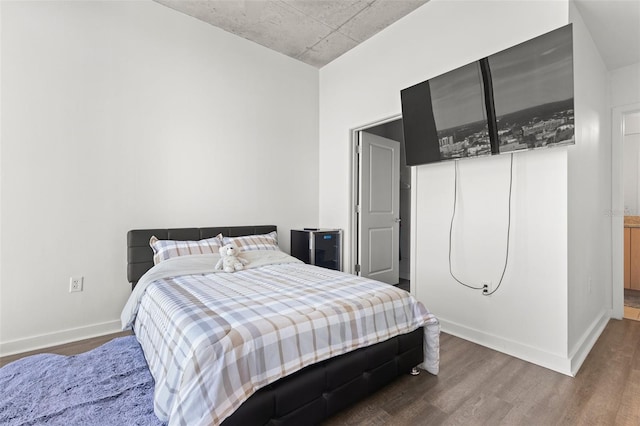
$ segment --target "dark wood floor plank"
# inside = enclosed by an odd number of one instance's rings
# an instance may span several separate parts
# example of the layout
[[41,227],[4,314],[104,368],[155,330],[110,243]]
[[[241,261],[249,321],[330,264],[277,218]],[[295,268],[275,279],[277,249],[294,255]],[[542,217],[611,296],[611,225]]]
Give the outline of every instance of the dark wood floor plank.
[[453,380],[447,380],[446,386],[431,400],[433,405],[448,413],[451,413],[466,403],[466,401],[480,393],[486,393],[485,384],[494,377],[499,374],[503,367],[508,361],[510,357],[502,354],[495,356],[489,351],[481,350],[482,356],[478,356],[473,363],[468,364],[468,368],[455,371],[451,371],[447,368],[443,366],[443,374],[453,374]]
[[640,370],[632,370],[628,378],[622,395],[620,399],[620,404],[618,412],[616,413],[615,422],[616,425],[633,426],[637,426],[640,422]]
[[[629,336],[628,339],[629,340],[636,343],[631,350],[633,355],[632,354],[631,369],[640,371],[640,330],[636,327],[635,329],[636,333]],[[632,321],[628,321],[631,322],[640,324],[640,322]]]
[[591,354],[585,361],[580,371],[574,380],[574,392],[565,407],[562,421],[568,424],[614,424],[624,389],[623,385],[629,376],[633,354],[634,338],[638,339],[637,328],[626,322],[611,322],[608,328],[610,333],[603,334],[602,338],[595,345]]
[[512,408],[512,405],[494,396],[489,392],[474,393],[464,404],[450,414],[446,420],[441,424],[446,425],[495,425],[499,424]]
[[[511,409],[505,416],[500,423],[506,425],[517,425],[554,424],[550,419],[557,417],[557,411],[563,406],[558,404],[566,391],[565,385],[572,380],[571,378],[525,361],[514,359],[510,364],[510,369],[506,368],[492,379],[491,387],[497,389],[496,393],[499,397],[512,405]],[[500,386],[506,380],[509,386]]]

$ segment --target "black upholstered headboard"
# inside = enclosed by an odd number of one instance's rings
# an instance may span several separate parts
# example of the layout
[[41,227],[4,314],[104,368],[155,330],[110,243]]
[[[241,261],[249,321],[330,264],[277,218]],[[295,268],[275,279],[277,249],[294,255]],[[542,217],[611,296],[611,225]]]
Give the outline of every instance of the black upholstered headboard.
[[159,229],[152,229],[132,230],[127,233],[127,273],[128,281],[134,286],[141,277],[145,273],[153,266],[153,251],[149,245],[149,241],[152,236],[156,236],[159,240],[197,240],[213,237],[221,233],[225,236],[233,237],[268,233],[272,231],[276,231],[277,227],[273,225],[261,225],[257,226],[241,226],[219,227],[189,228]]

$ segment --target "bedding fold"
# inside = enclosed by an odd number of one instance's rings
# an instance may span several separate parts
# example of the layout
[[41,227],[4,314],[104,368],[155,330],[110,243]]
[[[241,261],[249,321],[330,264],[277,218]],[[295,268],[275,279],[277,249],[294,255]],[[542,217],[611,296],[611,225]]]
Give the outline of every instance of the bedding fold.
[[[200,254],[176,257],[165,260],[152,268],[140,278],[121,313],[121,322],[123,330],[131,329],[134,320],[137,313],[137,309],[141,299],[148,285],[158,279],[184,275],[191,275],[224,272],[214,268],[220,257],[219,253],[214,254]],[[269,251],[253,251],[251,252],[243,252],[242,256],[250,262],[244,268],[251,269],[266,265],[282,263],[302,262],[297,259],[290,256],[283,252]]]

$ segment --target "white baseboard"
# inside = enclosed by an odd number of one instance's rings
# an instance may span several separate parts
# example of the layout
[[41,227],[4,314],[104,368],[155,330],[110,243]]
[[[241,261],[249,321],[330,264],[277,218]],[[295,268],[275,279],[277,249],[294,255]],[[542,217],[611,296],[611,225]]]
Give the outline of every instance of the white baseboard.
[[442,331],[495,350],[552,370],[572,377],[571,360],[564,356],[558,354],[552,353],[511,340],[507,339],[451,322],[439,317]]
[[577,373],[584,361],[611,318],[611,312],[605,308],[598,317],[592,323],[570,353],[571,367],[572,375],[578,374]]
[[610,312],[604,309],[585,332],[568,357],[548,352],[517,342],[464,326],[439,318],[442,331],[498,351],[572,377],[576,374],[610,319]]
[[0,357],[41,349],[86,339],[114,333],[121,331],[121,322],[118,320],[107,322],[66,330],[4,342],[0,342]]

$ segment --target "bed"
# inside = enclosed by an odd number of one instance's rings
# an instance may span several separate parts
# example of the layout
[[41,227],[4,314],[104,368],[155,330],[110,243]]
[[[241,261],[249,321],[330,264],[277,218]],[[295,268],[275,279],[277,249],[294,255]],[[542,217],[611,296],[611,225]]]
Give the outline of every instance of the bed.
[[[277,249],[276,226],[255,226],[133,230],[128,233],[128,278],[133,290],[122,315],[123,328],[132,327],[141,345],[155,381],[154,409],[159,418],[172,424],[275,425],[316,424],[418,366],[434,374],[438,374],[439,326],[437,319],[407,293],[394,287],[340,272],[304,264]],[[214,251],[216,239],[222,244],[231,242],[240,248],[249,262],[245,270],[229,273],[211,270],[219,257]],[[152,236],[158,242],[172,243],[172,250],[188,250],[189,254],[160,259],[161,250],[150,248]],[[201,253],[202,243],[195,252],[187,245],[199,241],[215,244]],[[351,303],[351,293],[363,293],[365,298]]]

